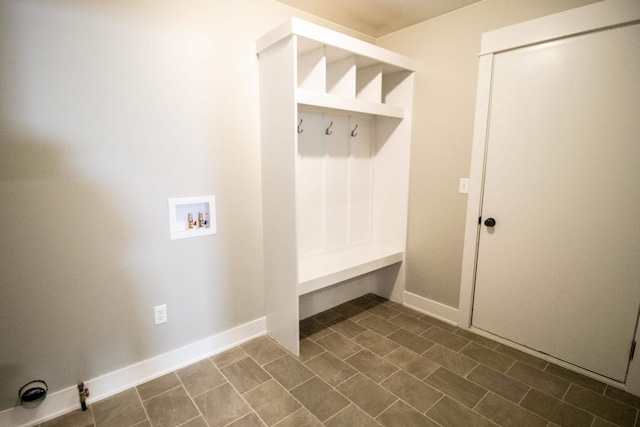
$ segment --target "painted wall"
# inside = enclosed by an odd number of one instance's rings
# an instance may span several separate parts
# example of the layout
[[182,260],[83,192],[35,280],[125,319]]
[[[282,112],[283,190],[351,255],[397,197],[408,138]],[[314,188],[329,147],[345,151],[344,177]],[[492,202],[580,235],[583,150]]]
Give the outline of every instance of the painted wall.
[[467,196],[458,192],[459,178],[469,176],[478,67],[481,33],[596,2],[593,0],[485,0],[468,7],[416,25],[379,39],[379,45],[416,59],[419,67],[415,82],[410,182],[407,263],[407,291],[452,307],[458,308]]
[[[0,4],[0,387],[0,411],[16,404],[18,388],[31,379],[42,378],[56,391],[194,342],[263,316],[262,249],[258,83],[254,40],[292,15],[324,23],[271,0],[144,0],[133,2],[110,0],[3,0]],[[457,307],[466,197],[457,193],[458,178],[468,175],[480,34],[485,31],[592,2],[587,0],[488,0],[384,38],[379,44],[418,59],[410,210],[408,291]],[[166,198],[215,194],[219,234],[214,236],[170,241]],[[153,306],[167,303],[169,323],[153,325]]]
[[[323,23],[271,0],[208,0],[91,1],[2,0],[0,8],[0,312],[0,410],[16,405],[18,389],[31,379],[45,379],[53,392],[180,347],[264,316],[258,84],[255,40],[293,15]],[[167,198],[215,194],[218,231],[216,236],[170,241]],[[154,326],[153,305],[167,304],[169,323]]]

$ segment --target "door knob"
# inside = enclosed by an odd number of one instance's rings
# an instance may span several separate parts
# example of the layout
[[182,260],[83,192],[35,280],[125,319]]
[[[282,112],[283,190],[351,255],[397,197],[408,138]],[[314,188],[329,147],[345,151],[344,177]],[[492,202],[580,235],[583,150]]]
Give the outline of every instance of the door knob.
[[494,227],[496,224],[496,222],[494,218],[489,218],[484,221],[485,226],[490,227]]

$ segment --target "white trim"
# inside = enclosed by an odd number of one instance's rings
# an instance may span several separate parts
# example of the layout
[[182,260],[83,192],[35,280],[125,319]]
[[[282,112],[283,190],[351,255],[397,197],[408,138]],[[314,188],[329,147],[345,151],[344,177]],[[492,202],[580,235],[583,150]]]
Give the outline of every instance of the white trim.
[[270,46],[293,34],[327,45],[336,47],[344,51],[353,52],[364,57],[372,58],[377,61],[381,62],[412,71],[416,71],[417,67],[417,63],[412,59],[369,43],[300,19],[294,17],[289,20],[256,41],[256,50],[258,54]]
[[[601,2],[496,30],[483,34],[479,67],[478,86],[470,176],[470,186],[468,200],[460,291],[458,326],[488,337],[511,347],[516,348],[546,360],[550,360],[559,365],[623,389],[640,397],[640,357],[636,357],[630,364],[626,384],[621,384],[510,342],[472,328],[471,324],[478,238],[478,219],[482,201],[482,184],[484,172],[487,129],[489,120],[491,81],[493,62],[493,53],[565,37],[639,21],[640,17],[640,3],[636,0],[606,0]],[[640,330],[636,330],[636,340],[640,340]]]
[[316,314],[332,308],[344,303],[372,292],[371,285],[371,275],[368,274],[354,278],[349,279],[341,283],[306,294],[299,297],[299,316],[300,320],[310,317]]
[[438,302],[412,293],[405,291],[404,294],[404,305],[417,311],[430,315],[430,316],[452,325],[457,326],[459,314],[457,309]]
[[[91,396],[86,403],[91,404],[158,377],[219,353],[257,337],[265,335],[266,331],[266,321],[263,317],[205,339],[109,373],[85,382],[85,386],[91,390]],[[32,426],[73,411],[80,408],[77,387],[73,386],[50,394],[41,405],[33,409],[26,409],[21,406],[17,406],[0,412],[0,426],[15,427]]]
[[582,7],[517,24],[482,34],[481,55],[541,43],[560,38],[567,37],[582,33],[595,31],[638,20],[640,19],[640,3],[636,0],[607,0]]
[[459,303],[459,326],[467,328],[471,325],[472,305],[475,279],[476,261],[479,228],[478,219],[480,215],[482,203],[482,188],[485,160],[486,140],[488,125],[491,88],[491,77],[493,62],[493,55],[480,56],[477,97],[472,148],[472,154],[467,205],[464,240]]

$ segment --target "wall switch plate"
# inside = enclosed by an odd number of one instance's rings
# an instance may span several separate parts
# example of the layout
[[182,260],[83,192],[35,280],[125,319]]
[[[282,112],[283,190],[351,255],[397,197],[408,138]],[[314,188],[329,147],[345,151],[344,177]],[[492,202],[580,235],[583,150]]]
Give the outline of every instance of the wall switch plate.
[[155,318],[155,323],[156,325],[161,324],[167,322],[167,309],[166,304],[162,304],[164,305],[155,306],[154,308]]
[[470,193],[469,192],[469,179],[467,178],[462,178],[460,179],[459,188],[459,193],[466,194]]

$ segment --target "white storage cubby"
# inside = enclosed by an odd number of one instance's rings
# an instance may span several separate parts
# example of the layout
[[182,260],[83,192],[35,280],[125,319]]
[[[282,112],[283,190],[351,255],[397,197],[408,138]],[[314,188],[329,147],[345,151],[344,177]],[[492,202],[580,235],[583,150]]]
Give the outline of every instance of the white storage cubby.
[[404,292],[404,257],[406,242],[409,155],[414,62],[408,58],[356,39],[295,18],[258,40],[257,47],[260,63],[265,287],[267,333],[296,355],[300,353],[298,322],[303,311],[307,315],[326,309],[326,301],[341,302],[339,292],[352,285],[400,302]]
[[215,196],[201,196],[199,197],[173,198],[168,199],[170,231],[170,237],[172,240],[216,234]]

